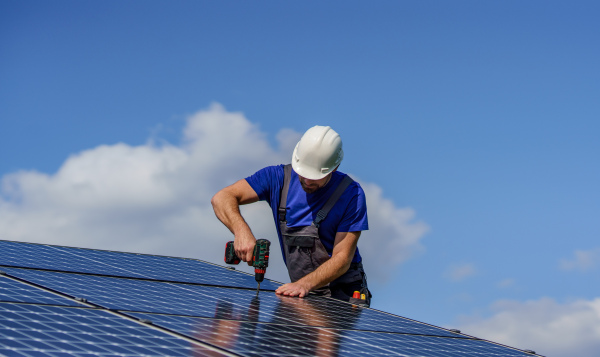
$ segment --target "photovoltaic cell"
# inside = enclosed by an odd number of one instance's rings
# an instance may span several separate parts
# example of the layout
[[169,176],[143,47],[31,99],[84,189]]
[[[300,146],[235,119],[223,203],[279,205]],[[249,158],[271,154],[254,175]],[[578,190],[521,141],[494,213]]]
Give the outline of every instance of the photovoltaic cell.
[[78,308],[0,303],[0,353],[9,356],[19,355],[26,356],[60,356],[64,355],[85,356],[142,356],[188,356],[192,355],[213,356],[224,355],[199,346],[193,345],[186,341],[100,310]]
[[422,356],[425,354],[428,356],[463,356],[467,355],[472,356],[501,357],[522,357],[531,355],[521,351],[479,339],[451,338],[411,335],[397,335],[386,333],[374,333],[366,331],[349,331],[343,336],[342,343],[362,343],[382,350],[400,352],[404,355],[409,356]]
[[0,301],[5,302],[17,302],[32,303],[56,305],[77,306],[81,306],[79,303],[32,286],[4,277],[0,276]]
[[[271,291],[261,291],[258,298],[255,294],[256,283],[252,276],[236,272],[198,260],[4,241],[0,241],[0,269],[9,275],[0,278],[0,356],[113,356],[178,356],[182,355],[219,356],[225,355],[178,337],[177,333],[213,346],[245,356],[330,356],[479,357],[523,357],[531,354],[408,319],[370,309],[364,309],[336,300],[311,295],[303,299],[277,296]],[[99,308],[90,308],[58,294],[86,299]],[[260,288],[276,289],[278,284],[266,280]],[[11,276],[39,285],[34,286],[15,280]],[[138,319],[150,320],[152,324],[140,323]],[[120,314],[108,311],[102,308],[118,310]],[[59,292],[55,295],[44,288]],[[175,335],[162,330],[174,331]]]
[[133,313],[136,317],[149,320],[158,325],[227,349],[246,356],[313,356],[317,355],[336,356],[340,355],[357,356],[435,356],[444,357],[455,356],[516,357],[531,356],[526,353],[480,340],[416,335],[402,335],[390,333],[322,328],[305,326],[268,324],[244,321],[198,318],[177,316]]
[[337,300],[309,296],[303,299],[276,296],[273,292],[262,291],[257,300],[255,291],[247,290],[147,281],[52,272],[13,268],[3,269],[9,274],[73,296],[86,298],[88,301],[107,308],[134,311],[252,321],[264,322],[288,325],[292,324],[351,329],[395,332],[454,337],[458,335],[446,330],[370,309],[362,309]]
[[[85,273],[171,281],[250,288],[256,288],[256,282],[253,276],[239,272],[233,272],[223,267],[192,259],[97,250],[5,241],[0,240],[0,265],[53,270],[78,272]],[[280,284],[265,279],[261,285],[262,289],[275,290]]]

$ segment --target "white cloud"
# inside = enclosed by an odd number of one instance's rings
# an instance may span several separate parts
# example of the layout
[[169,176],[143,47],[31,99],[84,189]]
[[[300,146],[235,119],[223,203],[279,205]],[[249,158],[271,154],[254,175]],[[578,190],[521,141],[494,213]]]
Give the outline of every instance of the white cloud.
[[367,199],[367,204],[369,224],[369,230],[362,233],[359,242],[359,248],[364,261],[365,269],[370,279],[374,278],[384,282],[393,273],[393,268],[404,262],[415,253],[422,251],[420,240],[430,228],[423,222],[414,220],[416,214],[412,208],[397,208],[392,201],[384,197],[382,189],[375,184],[362,182],[354,176],[361,184]]
[[[279,147],[272,148],[265,134],[241,113],[228,112],[219,103],[189,117],[183,132],[183,144],[177,146],[169,144],[155,145],[151,139],[146,145],[132,146],[126,144],[104,145],[75,154],[67,158],[56,174],[51,175],[33,171],[20,171],[3,176],[0,194],[0,230],[3,234],[2,239],[104,249],[191,257],[222,264],[225,241],[232,239],[230,232],[215,218],[209,199],[220,189],[268,165],[289,162],[293,148],[301,134],[289,129],[282,129],[276,136]],[[415,213],[409,208],[399,208],[383,196],[381,189],[374,183],[362,183],[367,195],[371,231],[364,233],[359,245],[373,279],[406,260],[417,248],[428,227],[422,222],[413,222]],[[279,251],[270,209],[265,202],[243,207],[242,212],[257,237],[271,239],[274,250]],[[288,281],[280,254],[272,254],[271,268],[266,276],[281,281]],[[384,268],[380,261],[387,261]]]
[[515,347],[533,350],[540,354],[556,357],[596,357],[600,348],[600,298],[589,300],[578,300],[561,304],[550,298],[544,298],[537,300],[523,302],[511,301],[499,301],[492,306],[493,316],[488,319],[463,317],[458,325],[463,332],[475,336]]
[[560,270],[571,271],[578,271],[583,272],[592,270],[600,264],[600,247],[595,249],[587,250],[588,251],[580,250],[575,250],[573,259],[562,259],[559,264]]
[[467,278],[476,274],[476,269],[474,265],[470,263],[464,263],[462,264],[456,264],[452,265],[445,271],[444,276],[451,281],[457,282],[465,280]]

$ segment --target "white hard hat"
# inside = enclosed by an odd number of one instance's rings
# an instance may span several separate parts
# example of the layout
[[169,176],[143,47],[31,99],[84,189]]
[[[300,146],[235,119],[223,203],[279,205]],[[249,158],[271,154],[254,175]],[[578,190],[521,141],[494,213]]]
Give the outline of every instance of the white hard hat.
[[314,126],[306,131],[296,146],[292,156],[292,167],[297,174],[305,178],[313,180],[322,179],[337,168],[343,159],[342,140],[338,133],[328,126]]

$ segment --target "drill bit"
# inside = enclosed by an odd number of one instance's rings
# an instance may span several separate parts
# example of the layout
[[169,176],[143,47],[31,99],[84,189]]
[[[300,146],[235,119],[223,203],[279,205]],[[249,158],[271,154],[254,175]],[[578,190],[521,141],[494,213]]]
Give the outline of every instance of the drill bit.
[[260,282],[258,282],[257,289],[256,297],[258,297],[260,288]]

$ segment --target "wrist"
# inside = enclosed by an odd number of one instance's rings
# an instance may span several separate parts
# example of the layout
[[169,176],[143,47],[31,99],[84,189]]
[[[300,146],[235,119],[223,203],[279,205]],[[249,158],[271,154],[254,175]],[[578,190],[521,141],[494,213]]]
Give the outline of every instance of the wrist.
[[232,231],[236,237],[247,237],[249,236],[254,237],[250,228],[244,220],[241,220],[237,222],[232,226]]
[[307,275],[296,282],[299,286],[309,292],[316,288],[317,288],[310,280]]

